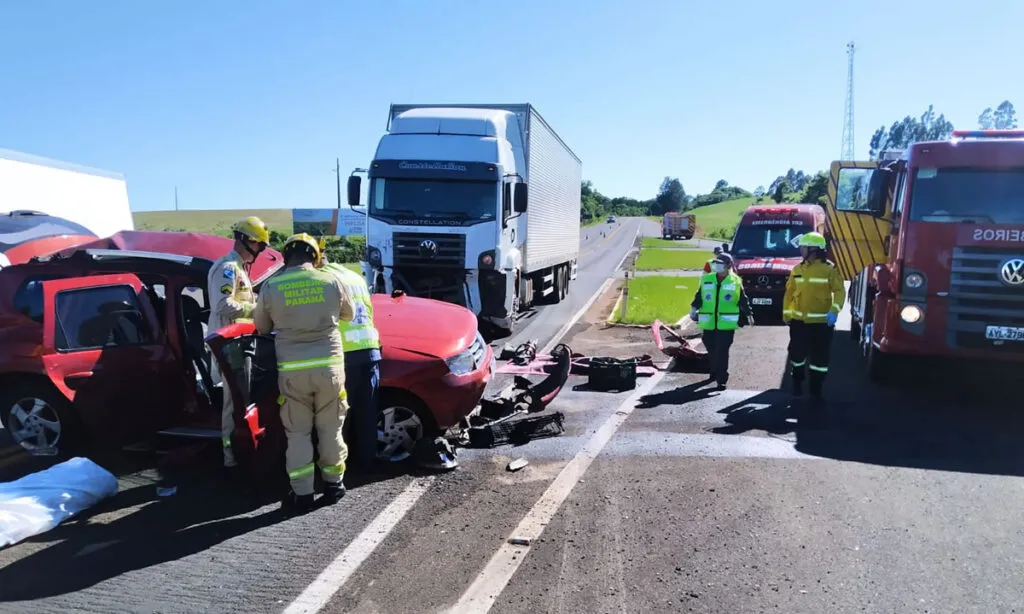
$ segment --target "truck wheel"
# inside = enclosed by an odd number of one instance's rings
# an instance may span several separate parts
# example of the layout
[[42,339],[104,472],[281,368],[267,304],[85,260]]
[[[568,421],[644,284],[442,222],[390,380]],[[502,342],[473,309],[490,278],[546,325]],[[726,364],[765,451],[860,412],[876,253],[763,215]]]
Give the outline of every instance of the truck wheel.
[[14,384],[4,383],[0,398],[0,421],[19,445],[31,454],[49,454],[71,450],[76,444],[81,443],[81,426],[70,402],[50,384],[34,378]]
[[868,377],[871,382],[882,385],[890,383],[895,380],[895,375],[894,371],[896,363],[890,356],[881,352],[868,340],[867,343],[867,363]]

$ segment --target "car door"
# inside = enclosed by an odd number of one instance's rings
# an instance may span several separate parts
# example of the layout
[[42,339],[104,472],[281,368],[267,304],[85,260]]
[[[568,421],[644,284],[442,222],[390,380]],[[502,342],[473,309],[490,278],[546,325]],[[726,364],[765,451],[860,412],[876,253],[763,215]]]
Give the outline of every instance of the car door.
[[183,393],[180,361],[168,344],[140,280],[130,273],[45,281],[43,285],[44,308],[43,363],[53,384],[72,401],[80,421],[97,443],[120,445],[134,442],[170,424],[182,405]]

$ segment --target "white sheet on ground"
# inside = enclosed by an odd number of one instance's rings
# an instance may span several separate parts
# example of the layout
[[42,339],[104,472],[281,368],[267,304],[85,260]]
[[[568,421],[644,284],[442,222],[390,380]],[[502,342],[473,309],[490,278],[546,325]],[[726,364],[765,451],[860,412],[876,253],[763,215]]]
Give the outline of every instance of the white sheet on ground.
[[31,474],[12,482],[0,483],[0,549],[53,528],[63,521],[93,506],[103,499],[116,494],[118,488],[117,479],[113,474],[86,458],[76,457],[42,471]]

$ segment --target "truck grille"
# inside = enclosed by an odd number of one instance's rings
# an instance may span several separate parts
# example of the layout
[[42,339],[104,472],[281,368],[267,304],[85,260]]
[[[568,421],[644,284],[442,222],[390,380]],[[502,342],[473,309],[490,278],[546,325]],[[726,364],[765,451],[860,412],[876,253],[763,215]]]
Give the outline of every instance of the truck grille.
[[986,348],[998,354],[1024,354],[1024,342],[1010,341],[996,345],[985,337],[986,326],[1024,327],[1024,286],[1010,287],[1000,281],[1000,269],[1003,263],[1014,257],[1024,257],[1024,253],[1012,250],[992,248],[960,247],[954,249],[951,271],[948,329],[950,346],[964,348]]
[[750,291],[771,291],[784,290],[789,275],[769,274],[747,274],[741,276],[745,290]]
[[465,235],[457,234],[415,233],[401,232],[394,235],[395,252],[394,257],[395,266],[455,267],[460,268],[465,268]]

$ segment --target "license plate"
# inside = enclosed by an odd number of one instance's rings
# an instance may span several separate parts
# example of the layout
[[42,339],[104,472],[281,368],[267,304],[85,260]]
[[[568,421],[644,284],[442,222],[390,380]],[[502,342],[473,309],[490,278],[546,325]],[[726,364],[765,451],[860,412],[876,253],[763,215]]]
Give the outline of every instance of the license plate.
[[987,339],[1003,341],[1024,341],[1024,328],[1018,327],[987,326],[985,335]]
[[773,304],[773,298],[751,298],[751,304],[756,305],[769,305]]

